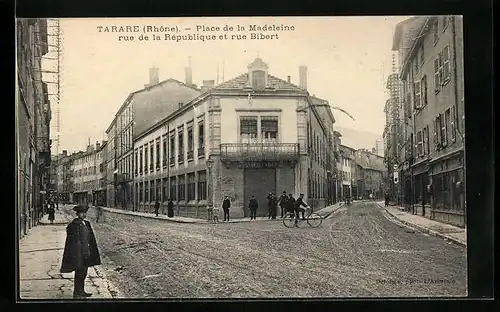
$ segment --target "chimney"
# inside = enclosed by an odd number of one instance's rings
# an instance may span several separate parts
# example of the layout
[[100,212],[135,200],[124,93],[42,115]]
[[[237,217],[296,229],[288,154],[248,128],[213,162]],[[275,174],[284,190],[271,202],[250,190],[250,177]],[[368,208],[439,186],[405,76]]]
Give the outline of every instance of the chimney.
[[208,90],[213,88],[215,85],[215,81],[213,80],[203,80],[203,84],[201,88],[202,92],[204,92]]
[[192,86],[192,74],[191,61],[191,57],[188,58],[189,62],[188,67],[185,68],[185,82],[188,86]]
[[151,67],[149,71],[149,86],[151,86],[155,85],[159,83],[159,69],[155,67]]
[[291,83],[291,77],[289,74],[287,77],[287,82],[290,83]]
[[62,153],[65,158],[67,155],[67,150],[63,150]]
[[299,66],[299,87],[304,90],[307,90],[307,67],[305,66]]

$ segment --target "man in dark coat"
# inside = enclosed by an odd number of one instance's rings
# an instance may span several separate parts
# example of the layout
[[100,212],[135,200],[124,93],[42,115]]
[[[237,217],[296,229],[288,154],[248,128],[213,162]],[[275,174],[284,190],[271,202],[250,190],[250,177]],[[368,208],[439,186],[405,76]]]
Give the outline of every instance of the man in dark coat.
[[288,199],[286,201],[286,210],[287,212],[294,213],[295,211],[295,200],[291,193],[288,195]]
[[170,218],[174,217],[174,205],[172,199],[170,198],[167,205],[167,216]]
[[273,192],[268,195],[268,219],[275,219],[276,217],[277,202],[276,197]]
[[281,218],[283,218],[286,211],[288,197],[285,190],[280,197],[278,201],[281,209]]
[[89,221],[85,220],[88,206],[78,205],[72,209],[77,213],[77,217],[67,226],[67,235],[60,273],[66,273],[75,272],[73,298],[83,298],[90,297],[92,294],[84,292],[84,282],[88,271],[88,267],[102,264],[99,253],[95,236]]
[[160,215],[159,214],[159,212],[160,204],[158,200],[156,200],[154,206],[156,216]]
[[256,198],[252,195],[249,202],[249,208],[251,216],[251,220],[256,220],[256,213],[258,209],[258,202]]
[[[226,195],[224,198],[222,205],[223,210],[224,214],[224,221],[229,221],[229,210],[231,206],[230,200],[228,196]],[[226,218],[227,216],[227,220]]]

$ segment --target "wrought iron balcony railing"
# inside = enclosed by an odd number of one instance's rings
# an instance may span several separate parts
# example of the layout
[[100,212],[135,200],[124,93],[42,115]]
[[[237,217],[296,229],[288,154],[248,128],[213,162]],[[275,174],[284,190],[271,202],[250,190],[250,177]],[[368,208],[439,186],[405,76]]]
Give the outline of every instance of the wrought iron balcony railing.
[[299,156],[299,144],[295,143],[228,143],[228,144],[220,144],[221,160],[232,161],[264,161],[298,160]]

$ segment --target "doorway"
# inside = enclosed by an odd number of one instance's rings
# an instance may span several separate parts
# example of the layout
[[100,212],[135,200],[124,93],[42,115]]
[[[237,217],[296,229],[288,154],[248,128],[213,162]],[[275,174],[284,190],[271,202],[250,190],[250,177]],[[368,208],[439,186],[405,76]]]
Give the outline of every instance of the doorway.
[[257,169],[244,169],[244,216],[246,217],[250,215],[248,207],[250,196],[254,195],[259,204],[257,212],[257,216],[264,217],[268,215],[268,209],[267,205],[268,201],[267,197],[270,192],[276,193],[276,169],[272,168],[261,168]]

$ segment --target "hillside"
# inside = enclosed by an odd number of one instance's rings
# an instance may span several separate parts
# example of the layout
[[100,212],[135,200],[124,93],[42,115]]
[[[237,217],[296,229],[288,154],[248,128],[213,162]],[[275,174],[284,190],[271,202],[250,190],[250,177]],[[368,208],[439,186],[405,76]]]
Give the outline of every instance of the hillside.
[[341,140],[341,144],[351,147],[355,149],[368,149],[370,152],[374,146],[375,148],[376,141],[380,141],[378,144],[379,151],[378,152],[379,155],[383,156],[383,139],[381,133],[379,136],[378,134],[364,131],[360,131],[353,129],[336,126],[334,126],[334,129],[342,134]]

